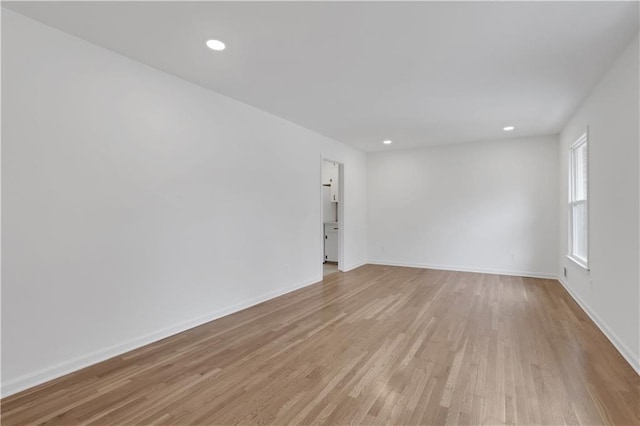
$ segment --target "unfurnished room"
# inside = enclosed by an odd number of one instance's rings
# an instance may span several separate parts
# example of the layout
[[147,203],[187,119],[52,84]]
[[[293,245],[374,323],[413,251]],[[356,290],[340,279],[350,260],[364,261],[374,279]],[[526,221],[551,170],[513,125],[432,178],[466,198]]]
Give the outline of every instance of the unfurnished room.
[[1,1],[1,425],[569,425],[640,425],[640,1]]

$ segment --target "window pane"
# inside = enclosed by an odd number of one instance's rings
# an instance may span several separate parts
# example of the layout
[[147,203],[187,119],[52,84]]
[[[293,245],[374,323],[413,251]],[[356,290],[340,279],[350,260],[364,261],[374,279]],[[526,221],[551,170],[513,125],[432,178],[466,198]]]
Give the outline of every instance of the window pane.
[[574,150],[575,165],[574,168],[575,201],[582,200],[586,200],[587,196],[587,153],[586,144],[584,144]]
[[573,209],[572,225],[573,241],[573,252],[572,254],[581,259],[587,260],[587,207],[585,202],[574,204]]
[[588,220],[587,216],[588,176],[587,135],[583,134],[570,149],[570,178],[569,211],[571,224],[570,229],[570,249],[569,254],[578,260],[587,263],[588,245],[588,229],[587,224]]

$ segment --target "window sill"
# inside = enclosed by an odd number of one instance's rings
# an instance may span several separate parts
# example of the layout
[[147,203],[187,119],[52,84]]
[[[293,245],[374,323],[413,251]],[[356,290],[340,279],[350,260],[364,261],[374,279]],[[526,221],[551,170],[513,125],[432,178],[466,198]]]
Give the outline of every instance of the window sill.
[[590,270],[587,263],[586,263],[582,260],[570,255],[567,255],[566,257],[578,266],[588,272],[590,272]]

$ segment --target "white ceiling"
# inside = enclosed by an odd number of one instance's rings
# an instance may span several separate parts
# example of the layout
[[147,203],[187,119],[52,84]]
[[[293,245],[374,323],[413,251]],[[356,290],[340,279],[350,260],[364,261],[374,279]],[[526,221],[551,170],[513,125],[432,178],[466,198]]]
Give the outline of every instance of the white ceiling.
[[[3,2],[3,6],[139,61],[214,90],[361,149],[371,151],[467,141],[557,133],[582,100],[638,30],[638,2],[590,2],[230,2]],[[217,37],[228,45],[223,53],[206,49],[205,40]],[[501,129],[509,124],[517,128],[509,134]],[[382,139],[393,139],[393,145],[382,145]]]

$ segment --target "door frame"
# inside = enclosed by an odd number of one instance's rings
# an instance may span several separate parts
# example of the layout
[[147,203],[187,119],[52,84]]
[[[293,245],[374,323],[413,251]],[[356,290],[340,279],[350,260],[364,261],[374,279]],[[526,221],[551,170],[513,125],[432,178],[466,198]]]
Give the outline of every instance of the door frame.
[[338,270],[344,272],[344,209],[344,163],[332,159],[321,155],[320,160],[319,187],[319,192],[320,230],[320,250],[322,261],[324,263],[324,228],[323,207],[322,203],[323,199],[322,179],[323,165],[325,161],[338,164],[338,189],[339,193],[338,200]]

